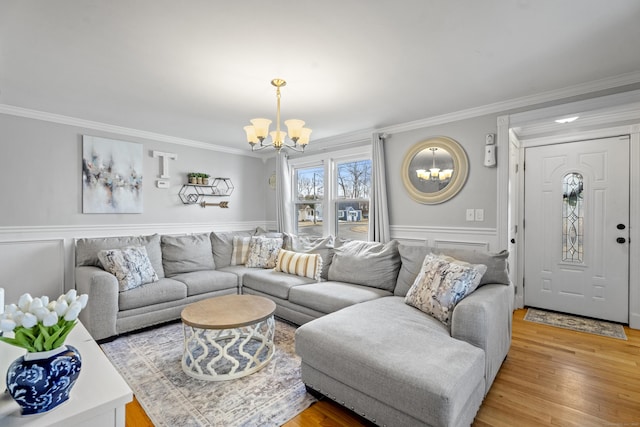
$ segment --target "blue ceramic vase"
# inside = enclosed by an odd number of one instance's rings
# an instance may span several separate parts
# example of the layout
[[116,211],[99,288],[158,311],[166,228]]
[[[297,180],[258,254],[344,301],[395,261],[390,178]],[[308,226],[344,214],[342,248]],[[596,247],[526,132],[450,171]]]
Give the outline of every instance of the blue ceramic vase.
[[6,379],[7,390],[14,400],[20,405],[23,415],[44,413],[53,409],[68,400],[70,392],[80,373],[81,365],[81,356],[75,347],[67,345],[47,352],[29,353],[16,359],[8,368]]

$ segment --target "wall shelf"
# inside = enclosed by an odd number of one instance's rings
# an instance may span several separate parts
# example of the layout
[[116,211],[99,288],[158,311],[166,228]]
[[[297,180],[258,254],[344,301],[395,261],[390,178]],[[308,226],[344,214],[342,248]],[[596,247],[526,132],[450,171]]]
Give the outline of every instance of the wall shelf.
[[[189,184],[183,184],[178,194],[183,204],[200,204],[202,207],[211,205],[204,202],[206,197],[226,197],[231,195],[234,189],[233,185],[230,178],[217,177],[212,180],[211,185]],[[223,207],[227,207],[228,202],[225,202]]]

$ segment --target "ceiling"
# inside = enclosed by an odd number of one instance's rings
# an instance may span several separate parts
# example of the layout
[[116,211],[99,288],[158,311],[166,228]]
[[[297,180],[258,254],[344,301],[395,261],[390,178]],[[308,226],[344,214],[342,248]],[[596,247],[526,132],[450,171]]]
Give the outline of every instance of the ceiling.
[[288,81],[282,92],[282,118],[302,118],[313,131],[311,144],[322,144],[336,136],[388,127],[511,100],[526,99],[544,93],[561,93],[564,88],[604,87],[640,82],[640,2],[636,0],[374,0],[245,0],[241,1],[99,0],[0,0],[0,104],[149,132],[224,147],[249,149],[242,129],[254,116],[275,119],[275,89],[269,82],[276,76]]

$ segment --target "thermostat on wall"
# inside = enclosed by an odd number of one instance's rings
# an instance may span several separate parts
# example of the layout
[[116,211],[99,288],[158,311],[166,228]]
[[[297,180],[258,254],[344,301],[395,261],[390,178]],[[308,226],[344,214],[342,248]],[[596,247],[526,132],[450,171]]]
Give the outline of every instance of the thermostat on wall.
[[157,180],[157,187],[160,188],[169,188],[169,181],[167,180]]

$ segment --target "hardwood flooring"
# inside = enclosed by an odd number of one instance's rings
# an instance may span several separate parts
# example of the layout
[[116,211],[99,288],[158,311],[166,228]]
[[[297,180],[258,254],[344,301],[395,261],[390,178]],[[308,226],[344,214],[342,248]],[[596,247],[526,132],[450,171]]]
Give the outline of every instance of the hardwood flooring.
[[[505,427],[550,426],[571,426],[580,427],[597,426],[640,427],[640,331],[626,328],[627,341],[567,330],[529,322],[522,320],[527,310],[517,310],[514,314],[512,347],[491,389],[480,408],[473,425],[478,427],[493,426]],[[372,426],[367,421],[329,400],[321,400],[284,425],[287,427],[313,427]],[[126,427],[144,427],[153,425],[135,399],[126,409]]]

